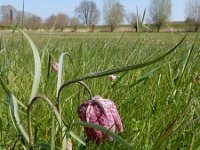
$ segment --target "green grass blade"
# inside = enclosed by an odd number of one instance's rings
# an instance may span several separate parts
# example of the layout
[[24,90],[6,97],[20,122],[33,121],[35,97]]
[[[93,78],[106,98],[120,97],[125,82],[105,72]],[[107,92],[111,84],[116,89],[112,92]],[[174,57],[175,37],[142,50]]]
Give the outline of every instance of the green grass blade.
[[48,62],[47,75],[47,81],[49,79],[51,67],[52,56],[49,54],[48,57]]
[[146,13],[146,7],[143,13],[142,22],[143,25],[145,17]]
[[3,49],[2,46],[3,41],[2,43],[3,39],[1,35],[0,40],[0,53],[1,51]]
[[70,84],[80,81],[82,81],[88,79],[100,77],[112,74],[114,74],[126,71],[134,70],[138,69],[143,68],[150,65],[155,64],[155,63],[160,61],[170,54],[185,40],[186,36],[184,36],[173,48],[165,53],[159,57],[155,58],[154,60],[150,61],[135,65],[130,65],[119,68],[117,68],[105,71],[101,71],[96,73],[91,73],[91,74],[76,78],[68,81],[63,84],[62,85],[59,90],[57,98],[57,101],[59,104],[58,100],[59,102],[59,97],[61,92],[64,87],[69,85]]
[[17,129],[20,134],[21,132],[21,134],[26,142],[28,143],[29,140],[28,135],[25,130],[21,123],[18,113],[19,110],[18,109],[17,100],[15,96],[11,93],[8,93],[9,99],[9,104],[10,108],[9,106],[10,110],[12,119],[13,119],[14,125]]
[[139,16],[138,7],[136,7],[137,12],[136,21],[136,25],[138,29],[139,32],[140,30],[140,23]]
[[[31,102],[28,107],[28,112],[29,124],[28,122],[29,126],[29,130],[30,132],[32,131],[31,126],[31,109],[34,103],[39,100],[42,100],[46,102],[50,108],[52,112],[52,114],[53,112],[59,124],[63,131],[67,132],[68,131],[66,127],[67,126],[64,126],[65,123],[63,121],[60,114],[57,110],[57,109],[53,104],[47,97],[43,96],[38,96],[34,97],[31,101]],[[75,139],[81,143],[81,144],[86,145],[86,143],[77,135],[72,131],[69,131],[69,134]],[[66,143],[62,145],[62,148],[66,148],[67,147],[63,147],[67,144]],[[32,135],[32,133],[29,133],[29,135]]]
[[69,53],[67,52],[66,52],[62,54],[61,55],[59,59],[59,67],[58,74],[57,87],[57,95],[59,90],[59,89],[62,83],[62,77],[64,65],[64,56],[66,55],[70,57]]
[[187,56],[184,62],[183,67],[181,71],[180,76],[179,76],[177,85],[179,85],[180,82],[185,72],[185,71],[190,59],[191,59],[191,55],[194,49],[194,47],[197,41],[198,35],[199,34],[197,34],[195,39],[191,47],[188,52]]
[[30,104],[31,99],[36,96],[39,86],[40,82],[41,74],[41,62],[39,53],[37,48],[32,40],[23,30],[19,29],[18,29],[26,38],[28,41],[32,49],[34,57],[35,67],[34,75],[34,79],[32,87],[32,90],[29,102]]
[[69,131],[69,134],[76,140],[83,145],[86,146],[86,143],[77,135],[72,131]]
[[[47,143],[43,143],[39,144],[35,147],[39,147],[40,149],[44,149],[48,150],[51,149],[51,144]],[[53,150],[62,150],[62,149],[56,146],[55,145],[55,149]]]
[[[59,59],[59,66],[58,73],[57,86],[57,90],[56,97],[58,94],[59,89],[62,84],[62,77],[64,66],[64,56],[66,55],[70,57],[69,53],[66,52],[62,54],[61,55]],[[62,127],[62,134],[61,134],[63,138],[62,142],[62,146],[64,149],[67,145],[67,138],[65,133],[66,131],[65,126],[64,128]],[[58,109],[60,113],[61,116],[62,112],[62,110],[58,105],[59,109]],[[62,126],[64,125],[60,125]]]
[[55,124],[55,118],[52,114],[51,125],[51,147],[50,145],[51,148],[49,149],[54,150],[55,148],[55,137],[56,133]]
[[172,136],[178,132],[181,131],[190,125],[196,123],[194,122],[199,122],[200,120],[200,116],[198,117],[197,117],[191,120],[189,120],[183,124],[182,124],[174,130],[172,129],[175,127],[173,127],[176,121],[176,119],[168,126],[164,133],[165,134],[162,134],[159,138],[155,143],[157,144],[154,145],[154,149],[158,149],[161,145],[163,143],[171,136]]
[[24,11],[25,13],[24,8],[24,0],[23,1],[22,11],[22,15],[21,18],[22,16],[21,20],[22,18],[21,22],[22,20],[21,24],[22,22],[22,27],[21,27],[23,31],[24,25],[24,13],[25,15]]
[[[45,56],[48,51],[48,47],[50,42],[52,39],[53,31],[51,33],[50,34],[47,42],[43,49],[41,59],[43,64]],[[52,29],[53,30],[54,30],[56,25],[56,22],[55,22],[52,28]]]
[[154,147],[154,149],[158,149],[165,140],[172,134],[174,126],[177,120],[175,118],[167,127],[164,132],[156,141]]
[[129,88],[131,88],[143,81],[149,78],[149,76],[150,76],[155,72],[159,70],[161,70],[159,69],[163,66],[158,66],[160,67],[157,67],[151,70],[144,75],[137,79],[134,83],[129,86]]
[[[0,78],[0,82],[6,94],[10,93],[9,92],[8,88],[7,87],[4,83],[1,77]],[[21,102],[17,99],[16,98],[17,103],[24,109],[27,110],[27,107]]]
[[82,122],[77,122],[73,124],[76,125],[84,126],[97,129],[111,136],[112,138],[120,143],[126,147],[126,148],[131,149],[134,147],[130,144],[126,142],[126,141],[116,134],[112,132],[106,128],[103,127],[99,125],[90,123]]
[[39,53],[37,48],[32,40],[22,29],[18,29],[10,26],[0,26],[0,28],[9,28],[14,30],[18,30],[19,32],[23,34],[28,41],[31,47],[33,54],[35,66],[34,73],[34,78],[32,88],[31,94],[29,102],[30,104],[31,99],[36,96],[37,92],[39,88],[40,81],[41,75],[41,62]]

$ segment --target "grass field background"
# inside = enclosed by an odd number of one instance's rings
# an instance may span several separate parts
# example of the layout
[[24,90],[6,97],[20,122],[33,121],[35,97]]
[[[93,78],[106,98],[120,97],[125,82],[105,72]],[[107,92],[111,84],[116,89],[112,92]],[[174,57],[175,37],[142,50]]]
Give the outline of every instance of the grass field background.
[[[84,82],[89,86],[93,94],[111,99],[115,102],[122,120],[125,132],[117,134],[133,146],[133,149],[195,149],[200,148],[200,129],[199,125],[200,109],[200,70],[199,66],[200,62],[200,49],[199,36],[192,48],[197,33],[110,33],[87,33],[35,32],[27,32],[38,48],[42,64],[42,75],[38,93],[46,96],[56,105],[56,93],[57,73],[48,67],[59,60],[60,55],[64,52],[68,52],[70,57],[64,57],[64,65],[63,82],[68,80],[95,72],[117,68],[129,65],[143,63],[154,59],[172,48],[187,34],[187,37],[175,51],[160,61],[152,65],[140,69],[123,72],[117,74],[117,79],[113,84],[108,80],[108,76],[85,80]],[[24,105],[28,104],[31,91],[34,73],[34,60],[32,54],[31,48],[25,37],[17,32],[13,33],[2,31],[0,34],[0,74],[3,81],[9,89]],[[18,149],[23,147],[20,136],[14,127],[11,119],[9,110],[8,97],[0,85],[0,145],[1,149],[11,148]],[[35,145],[37,146],[42,143],[50,144],[52,128],[52,114],[45,103],[38,103],[33,107],[32,116],[32,125]],[[77,113],[77,105],[88,99],[88,95],[79,84],[73,84],[65,88],[61,94],[62,112],[63,117],[69,126],[74,122],[79,120]],[[78,126],[72,126],[72,130],[85,141],[88,141],[86,147],[82,145],[71,137],[74,149],[126,149],[124,146],[116,141],[108,142],[99,145],[87,140],[82,127]],[[19,114],[25,129],[27,129],[27,112],[23,108],[19,107]]]

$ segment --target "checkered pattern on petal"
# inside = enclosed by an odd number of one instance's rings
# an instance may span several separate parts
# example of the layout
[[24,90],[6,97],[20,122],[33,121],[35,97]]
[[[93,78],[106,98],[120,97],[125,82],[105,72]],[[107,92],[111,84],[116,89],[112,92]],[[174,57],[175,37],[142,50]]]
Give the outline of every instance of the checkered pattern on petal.
[[[114,102],[109,99],[103,99],[103,98],[99,96],[96,96],[91,99],[93,100],[89,100],[80,105],[78,109],[78,113],[81,120],[85,122],[97,124],[102,126],[108,129],[113,132],[115,132],[115,128],[117,127],[121,133],[122,131],[123,133],[123,128],[120,117],[118,113],[117,109],[114,103]],[[100,142],[107,138],[110,140],[113,138],[100,131],[96,129],[85,127],[84,128],[84,129],[89,139],[93,140],[97,142]]]

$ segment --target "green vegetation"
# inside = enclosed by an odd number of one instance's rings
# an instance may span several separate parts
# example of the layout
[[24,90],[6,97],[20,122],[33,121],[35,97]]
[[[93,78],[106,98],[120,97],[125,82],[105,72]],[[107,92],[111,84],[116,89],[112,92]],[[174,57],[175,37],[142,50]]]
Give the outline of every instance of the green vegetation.
[[[87,91],[79,84],[71,84],[63,89],[60,98],[60,102],[62,110],[62,118],[64,121],[68,136],[72,141],[74,149],[122,149],[126,149],[125,145],[128,143],[132,145],[134,149],[195,149],[200,148],[200,144],[199,140],[200,134],[199,130],[200,110],[199,95],[200,85],[200,71],[199,67],[200,61],[199,36],[196,37],[196,33],[188,33],[186,38],[171,54],[155,63],[145,67],[128,71],[128,69],[116,74],[118,78],[114,83],[110,83],[107,76],[101,76],[94,78],[84,80],[91,90],[93,95],[100,95],[105,98],[110,98],[115,102],[121,117],[125,131],[124,133],[117,133],[120,137],[113,135],[116,140],[97,145],[92,142],[87,140],[82,127],[83,123],[76,123],[80,121],[77,114],[77,105],[89,98]],[[61,147],[57,138],[59,133],[55,137],[55,118],[51,116],[57,110],[48,108],[49,102],[56,106],[56,97],[58,89],[57,76],[58,74],[51,69],[52,64],[59,61],[60,54],[67,52],[63,59],[62,83],[75,78],[102,71],[121,67],[148,62],[157,58],[173,48],[185,35],[185,33],[82,33],[42,32],[27,32],[31,38],[28,42],[26,37],[22,36],[19,32],[12,33],[5,31],[0,31],[0,78],[5,85],[15,96],[22,104],[18,104],[20,123],[28,134],[28,122],[27,107],[30,102],[30,98],[34,76],[34,62],[32,50],[29,43],[32,38],[39,52],[42,66],[41,75],[41,82],[37,94],[44,95],[49,98],[42,97],[48,104],[40,102],[32,106],[31,123],[34,146],[46,148],[51,145],[55,138],[57,146]],[[0,86],[0,149],[21,149],[29,146],[26,141],[17,129],[19,124],[13,126],[14,119],[10,116],[9,106],[15,108],[16,102],[14,97],[10,94],[9,99],[2,86]],[[87,145],[86,147],[82,145],[80,140],[73,138],[72,131],[80,137]],[[91,124],[87,126],[96,127]],[[58,113],[56,119],[60,117]],[[36,66],[37,71],[40,67]],[[12,101],[12,105],[8,103]]]

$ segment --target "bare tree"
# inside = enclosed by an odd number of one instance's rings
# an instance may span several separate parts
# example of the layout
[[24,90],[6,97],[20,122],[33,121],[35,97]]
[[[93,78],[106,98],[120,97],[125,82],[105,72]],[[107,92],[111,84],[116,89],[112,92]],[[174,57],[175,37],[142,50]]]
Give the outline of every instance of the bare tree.
[[93,1],[83,0],[77,8],[75,8],[75,13],[77,17],[78,18],[79,18],[82,23],[83,24],[89,26],[95,26],[97,23],[99,19],[100,14],[99,10],[98,10],[95,2]]
[[56,16],[57,15],[53,14],[46,19],[44,24],[47,29],[50,29],[55,25],[56,21]]
[[73,29],[72,32],[76,32],[77,30],[78,25],[80,25],[80,23],[79,19],[74,17],[75,18],[71,18],[70,21],[70,25],[72,28]]
[[61,30],[62,32],[64,28],[68,25],[69,19],[68,15],[63,13],[59,13],[58,15],[57,13],[56,20],[56,28]]
[[0,6],[0,20],[1,24],[6,25],[13,25],[15,21],[14,18],[15,20],[15,16],[17,13],[17,11],[13,6],[9,5],[4,5]]
[[159,32],[162,25],[168,20],[171,15],[171,11],[172,7],[171,0],[151,0],[149,11],[150,18],[151,22],[155,24],[157,28],[157,32]]
[[195,29],[195,31],[198,31],[200,26],[200,0],[188,0],[186,4],[185,15],[186,13],[187,19],[188,20],[194,25]]
[[105,0],[104,3],[104,14],[105,22],[110,26],[111,30],[112,33],[116,27],[122,22],[123,22],[123,17],[124,19],[125,13],[124,6],[120,4],[120,2],[116,0]]
[[25,17],[25,13],[24,13],[21,11],[17,11],[16,15],[16,19],[14,20],[16,20],[15,24],[19,27],[23,27],[24,21],[23,23],[22,18],[23,14]]
[[30,14],[26,14],[25,17],[26,15],[24,23],[26,28],[29,29],[31,29],[36,30],[40,28],[42,24],[42,20],[41,17],[40,17],[36,15],[32,14],[28,13]]
[[68,24],[69,19],[68,15],[67,15],[63,13],[60,13],[56,15],[54,14],[53,14],[49,17],[46,19],[45,23],[44,23],[47,29],[49,29],[53,27],[54,25],[54,29],[60,29],[62,32],[65,26],[66,27]]

